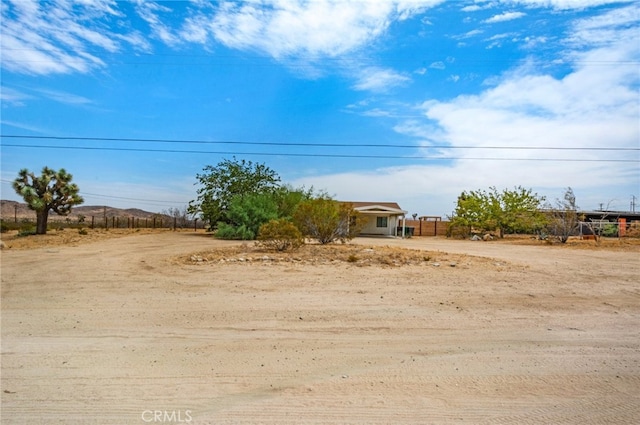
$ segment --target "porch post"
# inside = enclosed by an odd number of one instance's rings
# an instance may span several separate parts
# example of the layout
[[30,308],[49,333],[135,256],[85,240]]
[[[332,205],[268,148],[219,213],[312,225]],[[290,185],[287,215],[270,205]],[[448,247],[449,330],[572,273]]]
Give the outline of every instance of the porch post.
[[402,238],[404,238],[406,234],[406,217],[404,214],[402,217]]

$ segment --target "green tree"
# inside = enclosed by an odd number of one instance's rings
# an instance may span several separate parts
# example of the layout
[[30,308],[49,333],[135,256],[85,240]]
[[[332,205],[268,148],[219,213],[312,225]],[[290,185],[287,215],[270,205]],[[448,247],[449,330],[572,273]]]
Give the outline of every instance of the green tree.
[[231,201],[228,209],[225,215],[227,220],[223,222],[219,222],[216,236],[223,239],[251,240],[255,239],[261,226],[265,223],[278,218],[278,206],[274,194],[268,192],[266,193],[255,193],[244,195],[236,195]]
[[517,187],[513,190],[504,189],[501,193],[495,187],[491,187],[489,191],[479,190],[462,193],[458,198],[456,208],[450,220],[453,227],[462,227],[467,235],[472,231],[498,231],[501,238],[506,233],[517,233],[534,231],[544,226],[545,217],[541,210],[541,206],[544,198],[533,193],[531,189],[525,189],[521,187]]
[[343,203],[336,201],[325,195],[301,202],[295,212],[294,217],[294,222],[304,235],[318,240],[322,244],[326,244],[338,240],[344,242],[353,238],[358,234],[362,227],[362,220],[351,204]]
[[78,195],[79,189],[76,184],[71,183],[72,175],[68,173],[63,169],[56,171],[47,167],[43,167],[41,176],[37,176],[26,169],[22,169],[13,183],[13,188],[25,201],[28,207],[36,212],[36,234],[46,234],[49,212],[53,211],[58,214],[64,216],[68,215],[74,205],[78,205],[84,202],[83,198]]
[[273,191],[279,187],[280,178],[277,173],[265,165],[244,160],[237,160],[234,156],[232,160],[226,159],[214,166],[206,166],[203,173],[196,175],[197,179],[201,186],[198,190],[198,198],[189,204],[189,213],[199,213],[203,219],[209,224],[211,230],[219,223],[230,223],[230,218],[226,216],[232,200],[236,196],[242,197],[252,194]]

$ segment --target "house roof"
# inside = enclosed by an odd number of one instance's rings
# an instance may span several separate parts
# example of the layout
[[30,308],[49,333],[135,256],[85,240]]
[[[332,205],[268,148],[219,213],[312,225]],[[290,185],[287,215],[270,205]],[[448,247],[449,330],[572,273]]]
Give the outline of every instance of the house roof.
[[407,214],[407,211],[402,210],[398,203],[392,202],[344,202],[352,204],[354,209],[362,213],[384,213],[398,215],[402,215]]

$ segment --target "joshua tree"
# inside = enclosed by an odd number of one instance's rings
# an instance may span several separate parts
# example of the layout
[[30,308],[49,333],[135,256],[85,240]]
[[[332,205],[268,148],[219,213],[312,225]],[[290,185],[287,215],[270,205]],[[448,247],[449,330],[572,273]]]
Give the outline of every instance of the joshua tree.
[[66,216],[70,213],[72,206],[80,204],[84,202],[83,198],[78,195],[79,189],[77,185],[70,183],[72,179],[72,175],[68,173],[63,169],[56,171],[44,166],[41,176],[36,177],[34,173],[24,169],[20,170],[18,177],[13,183],[13,187],[18,194],[23,197],[28,207],[36,212],[37,219],[36,224],[36,234],[46,234],[47,228],[48,215],[51,210],[60,215]]

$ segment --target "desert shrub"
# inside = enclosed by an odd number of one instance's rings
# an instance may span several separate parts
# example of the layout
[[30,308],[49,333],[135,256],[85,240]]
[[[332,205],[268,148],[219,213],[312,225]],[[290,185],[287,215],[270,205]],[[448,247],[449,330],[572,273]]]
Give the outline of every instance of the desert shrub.
[[301,233],[294,224],[284,219],[280,219],[278,220],[271,220],[260,227],[258,235],[258,245],[264,248],[278,251],[295,250],[304,244],[304,239]]
[[12,226],[8,223],[4,221],[0,221],[0,233],[5,233],[11,230],[13,230]]
[[354,254],[350,254],[347,259],[347,261],[351,263],[355,263],[358,262],[359,258],[355,255]]
[[294,215],[294,222],[304,235],[317,240],[322,244],[330,243],[339,240],[343,243],[355,237],[361,230],[364,222],[358,212],[354,210],[352,204],[342,203],[336,201],[325,195],[323,195],[317,198],[304,201],[299,204]]
[[88,231],[84,228],[80,228],[78,231],[79,234],[82,235],[87,235],[88,233]]
[[602,232],[602,236],[607,237],[617,237],[618,235],[618,225],[616,224],[607,224],[603,227]]
[[21,229],[17,234],[17,236],[20,237],[24,237],[29,236],[36,235],[36,231],[35,227],[31,227],[33,228]]

